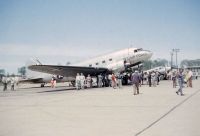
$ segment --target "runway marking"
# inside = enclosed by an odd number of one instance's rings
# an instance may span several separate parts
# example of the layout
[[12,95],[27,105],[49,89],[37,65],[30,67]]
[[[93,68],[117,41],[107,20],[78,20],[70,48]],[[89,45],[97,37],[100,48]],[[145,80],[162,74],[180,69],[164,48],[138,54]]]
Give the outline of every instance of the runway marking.
[[184,103],[189,99],[195,95],[199,92],[200,92],[200,90],[198,90],[192,94],[182,101],[169,110],[169,111],[156,120],[146,127],[140,131],[135,134],[134,136],[137,136],[141,134],[145,131],[147,130],[157,123],[162,119],[172,112],[173,111]]

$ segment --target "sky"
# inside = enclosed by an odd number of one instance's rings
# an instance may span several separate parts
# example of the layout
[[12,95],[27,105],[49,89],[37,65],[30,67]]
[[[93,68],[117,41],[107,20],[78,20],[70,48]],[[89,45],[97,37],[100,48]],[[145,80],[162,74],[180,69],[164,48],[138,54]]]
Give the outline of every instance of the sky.
[[152,51],[153,55],[152,59],[162,58],[170,60],[170,51],[175,48],[180,49],[178,56],[178,62],[184,59],[200,59],[200,0],[0,0],[0,69],[4,69],[10,73],[17,73],[17,68],[24,66],[26,62],[31,58],[38,58],[44,64],[60,64],[65,65],[68,61],[72,63],[100,55],[108,52],[130,47],[140,47]]

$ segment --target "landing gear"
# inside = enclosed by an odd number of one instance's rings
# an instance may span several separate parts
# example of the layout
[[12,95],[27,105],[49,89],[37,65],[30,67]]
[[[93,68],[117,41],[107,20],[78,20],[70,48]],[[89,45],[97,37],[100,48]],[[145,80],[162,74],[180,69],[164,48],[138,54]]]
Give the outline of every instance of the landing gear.
[[44,87],[45,85],[45,83],[43,83],[42,82],[41,87]]
[[71,84],[74,88],[75,86],[75,81],[71,81]]
[[128,85],[128,75],[125,75],[122,80],[122,85]]

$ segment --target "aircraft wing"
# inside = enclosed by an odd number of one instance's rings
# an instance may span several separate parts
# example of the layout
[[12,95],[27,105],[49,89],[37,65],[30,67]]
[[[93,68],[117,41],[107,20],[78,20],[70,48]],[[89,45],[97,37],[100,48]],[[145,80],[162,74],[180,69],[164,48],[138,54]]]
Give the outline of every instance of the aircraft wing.
[[22,79],[17,82],[22,83],[28,83],[26,82],[31,83],[39,83],[43,82],[42,79],[43,78],[29,78],[27,79]]
[[89,73],[92,76],[102,73],[108,72],[108,69],[106,68],[89,67],[73,66],[66,66],[50,65],[32,65],[28,66],[29,69],[35,71],[51,74],[64,76],[67,77],[72,76],[70,77],[74,77],[78,74],[76,73],[83,73],[86,77]]

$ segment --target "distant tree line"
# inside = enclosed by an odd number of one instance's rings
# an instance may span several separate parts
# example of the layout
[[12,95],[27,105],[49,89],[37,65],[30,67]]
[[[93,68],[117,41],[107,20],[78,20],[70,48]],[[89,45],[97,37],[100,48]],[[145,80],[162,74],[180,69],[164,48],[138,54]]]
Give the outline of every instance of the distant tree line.
[[10,76],[15,76],[15,74],[14,73],[10,74],[8,71],[7,74],[5,69],[0,69],[0,77],[5,76],[9,77]]
[[18,72],[21,76],[25,76],[26,74],[26,68],[27,67],[23,66],[19,68],[18,67]]
[[168,66],[168,62],[169,63],[166,59],[157,59],[155,60],[150,60],[144,61],[143,66],[143,70],[146,70],[151,69],[155,67],[162,66]]
[[5,75],[6,74],[5,69],[0,69],[0,75]]
[[[151,69],[155,67],[162,66],[170,66],[169,64],[171,63],[165,59],[157,59],[155,60],[148,60],[143,63],[143,70],[146,70]],[[182,60],[180,64],[180,67],[185,68],[183,67],[192,66],[200,66],[200,59],[196,59],[194,60]]]
[[194,66],[200,66],[200,59],[192,60],[186,60],[188,59],[181,61],[180,65],[181,67]]

